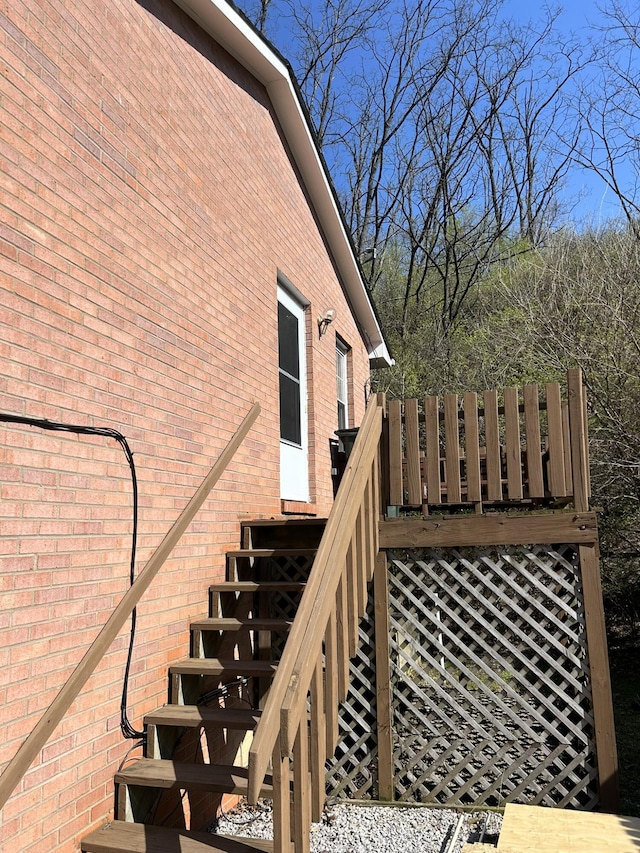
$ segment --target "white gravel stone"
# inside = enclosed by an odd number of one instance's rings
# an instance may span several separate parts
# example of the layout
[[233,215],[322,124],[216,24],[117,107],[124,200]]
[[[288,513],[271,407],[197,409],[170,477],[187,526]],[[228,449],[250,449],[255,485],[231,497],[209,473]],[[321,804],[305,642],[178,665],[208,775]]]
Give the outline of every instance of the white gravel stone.
[[[478,841],[483,833],[485,842],[494,841],[502,821],[499,814],[478,812],[461,814],[452,809],[421,807],[356,806],[345,803],[338,803],[326,807],[322,822],[311,827],[311,853],[423,853],[459,853],[467,841]],[[264,802],[253,808],[243,805],[219,819],[216,831],[221,834],[267,839],[273,837],[270,803]],[[462,825],[456,841],[452,844],[461,816]]]

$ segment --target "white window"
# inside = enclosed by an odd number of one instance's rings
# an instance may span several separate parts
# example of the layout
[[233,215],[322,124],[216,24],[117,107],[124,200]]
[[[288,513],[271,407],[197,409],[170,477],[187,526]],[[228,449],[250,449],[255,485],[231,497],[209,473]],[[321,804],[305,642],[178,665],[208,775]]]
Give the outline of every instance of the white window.
[[336,343],[336,370],[337,392],[337,413],[338,429],[344,429],[348,428],[348,394],[347,371],[347,356],[348,350],[345,344],[337,338]]

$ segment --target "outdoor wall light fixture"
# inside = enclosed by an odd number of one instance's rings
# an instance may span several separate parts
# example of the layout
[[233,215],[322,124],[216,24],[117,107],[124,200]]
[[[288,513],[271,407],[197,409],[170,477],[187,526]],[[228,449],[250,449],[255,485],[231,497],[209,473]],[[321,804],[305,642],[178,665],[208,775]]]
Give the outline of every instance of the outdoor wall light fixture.
[[323,316],[319,317],[318,320],[319,336],[322,337],[326,332],[329,325],[335,320],[336,314],[335,309],[330,308],[325,312]]

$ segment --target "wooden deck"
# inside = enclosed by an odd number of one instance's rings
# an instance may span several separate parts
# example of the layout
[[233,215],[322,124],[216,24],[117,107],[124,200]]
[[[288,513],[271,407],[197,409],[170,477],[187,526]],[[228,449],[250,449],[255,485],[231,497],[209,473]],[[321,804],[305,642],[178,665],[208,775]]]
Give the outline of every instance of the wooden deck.
[[500,853],[638,853],[640,849],[640,819],[624,816],[557,809],[549,809],[531,806],[507,804],[497,849],[485,844],[468,844],[463,849],[463,853],[485,853],[490,850],[496,850]]

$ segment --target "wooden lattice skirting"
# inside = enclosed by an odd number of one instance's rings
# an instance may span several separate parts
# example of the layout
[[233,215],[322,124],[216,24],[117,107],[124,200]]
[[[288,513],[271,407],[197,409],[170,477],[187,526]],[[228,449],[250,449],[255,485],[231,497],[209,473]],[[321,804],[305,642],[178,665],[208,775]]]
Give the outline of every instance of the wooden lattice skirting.
[[[509,801],[593,810],[599,801],[593,710],[582,586],[576,545],[546,545],[396,550],[387,551],[387,580],[391,701],[392,797],[398,800],[452,805],[499,806]],[[336,755],[328,766],[327,791],[329,796],[380,797],[375,659],[381,650],[374,633],[374,608],[372,600],[360,630],[359,654],[351,663],[351,687],[341,715],[341,739]]]
[[377,750],[376,722],[377,718],[374,619],[374,598],[370,594],[366,613],[359,626],[359,643],[356,657],[350,661],[350,687],[346,702],[342,704],[339,717],[339,740],[335,755],[327,764],[327,796],[360,799],[378,799]]

